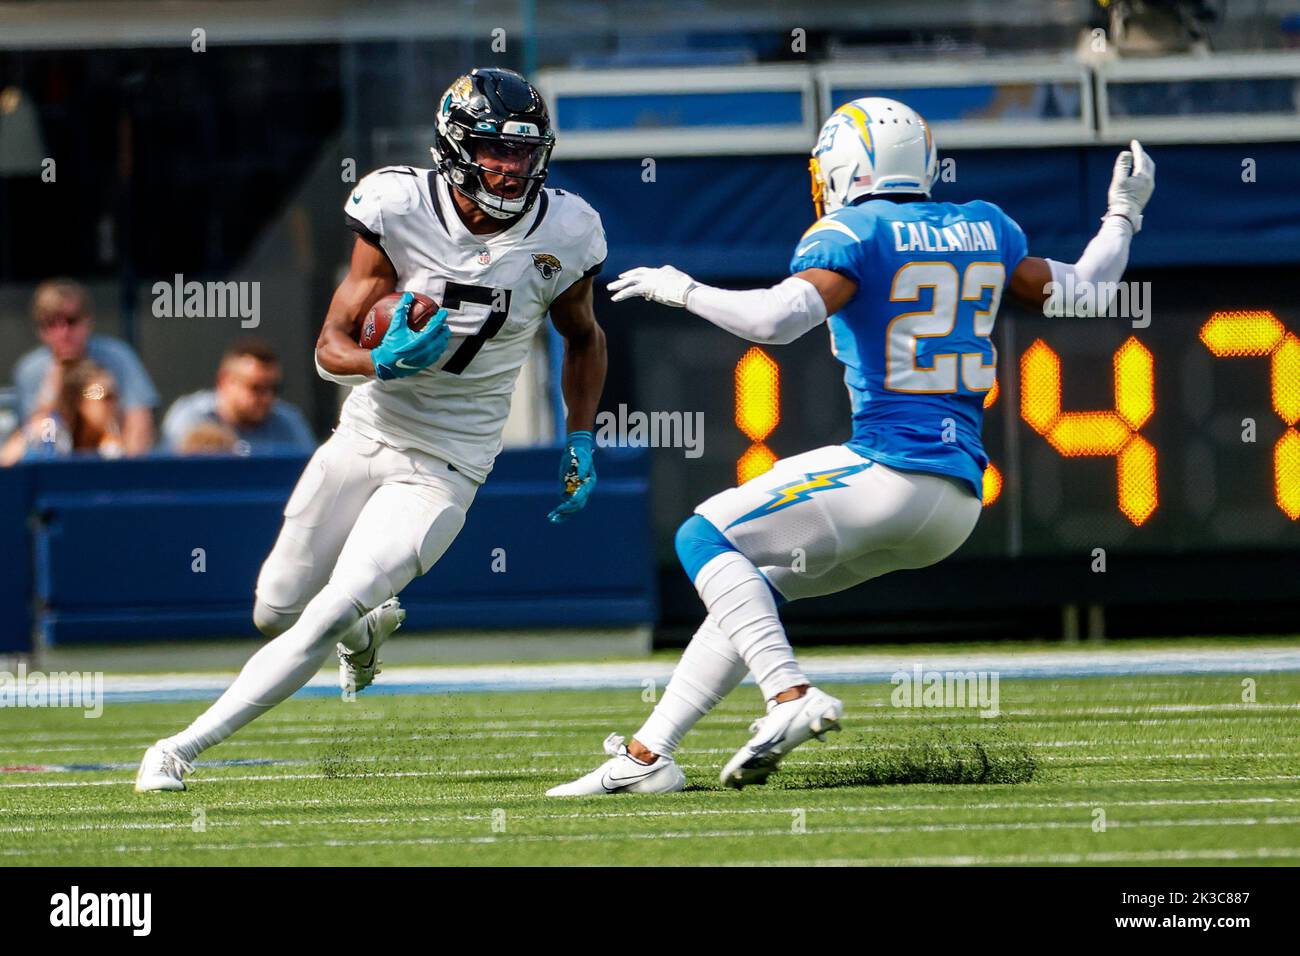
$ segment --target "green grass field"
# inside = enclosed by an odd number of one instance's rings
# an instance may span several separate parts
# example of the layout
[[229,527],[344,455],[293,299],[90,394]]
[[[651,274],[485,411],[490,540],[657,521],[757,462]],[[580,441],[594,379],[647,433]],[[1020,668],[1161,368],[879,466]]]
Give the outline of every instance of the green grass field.
[[[543,790],[598,765],[602,738],[612,730],[631,736],[647,708],[638,691],[383,696],[362,694],[354,704],[325,698],[294,699],[203,756],[204,761],[269,761],[245,765],[200,766],[186,793],[136,795],[131,788],[135,764],[147,743],[181,726],[203,709],[203,703],[110,704],[97,721],[70,710],[6,710],[0,729],[0,848],[3,865],[468,864],[742,864],[1295,863],[1300,860],[1300,673],[1261,674],[1256,703],[1243,703],[1241,676],[1145,677],[1002,681],[1000,717],[989,720],[958,711],[898,709],[890,705],[889,685],[828,685],[847,705],[844,732],[798,750],[768,785],[735,792],[720,787],[716,770],[743,740],[757,709],[757,692],[743,687],[696,728],[679,757],[691,784],[683,794],[554,800]],[[18,771],[18,766],[121,765],[48,772]]]

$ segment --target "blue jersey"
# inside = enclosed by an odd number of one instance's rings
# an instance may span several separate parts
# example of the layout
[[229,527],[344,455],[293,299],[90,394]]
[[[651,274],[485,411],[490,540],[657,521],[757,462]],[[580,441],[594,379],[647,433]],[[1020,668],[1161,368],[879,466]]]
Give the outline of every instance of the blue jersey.
[[968,481],[977,496],[982,495],[982,476],[988,461],[981,442],[983,400],[994,383],[996,352],[991,336],[1003,289],[1026,252],[1026,240],[1020,227],[994,204],[978,201],[962,204],[871,200],[825,215],[801,238],[791,262],[791,273],[817,268],[839,272],[858,284],[857,292],[847,305],[829,318],[834,356],[844,364],[852,411],[852,438],[845,444],[863,457],[903,470],[941,474]]

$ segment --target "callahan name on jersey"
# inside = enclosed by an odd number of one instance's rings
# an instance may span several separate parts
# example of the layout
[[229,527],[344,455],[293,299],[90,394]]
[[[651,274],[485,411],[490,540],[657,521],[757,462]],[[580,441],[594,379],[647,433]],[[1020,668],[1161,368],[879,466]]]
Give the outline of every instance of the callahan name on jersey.
[[977,220],[938,227],[926,223],[896,221],[892,223],[895,250],[899,252],[924,251],[937,253],[954,252],[999,251],[994,227],[986,220]]

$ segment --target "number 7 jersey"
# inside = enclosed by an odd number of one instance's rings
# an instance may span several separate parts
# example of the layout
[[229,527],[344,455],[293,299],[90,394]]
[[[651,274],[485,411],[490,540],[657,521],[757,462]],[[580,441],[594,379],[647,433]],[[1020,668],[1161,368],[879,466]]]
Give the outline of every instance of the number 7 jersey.
[[1003,289],[1027,251],[1022,229],[994,204],[978,201],[962,204],[872,200],[827,214],[798,241],[790,272],[816,268],[839,272],[858,284],[854,298],[828,320],[835,357],[844,364],[852,411],[852,438],[845,444],[863,457],[903,470],[941,474],[967,481],[977,497],[982,495],[982,476],[988,461],[981,442],[983,399],[994,383],[997,353],[991,337]]
[[424,293],[445,308],[452,340],[438,362],[413,376],[387,381],[373,380],[355,388],[344,403],[339,421],[366,436],[397,448],[416,448],[444,459],[475,481],[484,482],[499,451],[516,379],[552,301],[580,279],[598,272],[607,252],[599,215],[579,196],[545,188],[532,208],[510,227],[485,237],[471,234],[461,221],[444,180],[433,170],[399,166],[377,170],[360,181],[344,204],[348,225],[364,239],[382,249],[397,272],[397,290]]

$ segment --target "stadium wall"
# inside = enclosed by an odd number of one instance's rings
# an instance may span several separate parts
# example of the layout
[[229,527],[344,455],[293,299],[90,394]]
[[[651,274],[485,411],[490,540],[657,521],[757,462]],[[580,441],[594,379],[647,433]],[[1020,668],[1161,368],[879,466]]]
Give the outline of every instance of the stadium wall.
[[[0,584],[0,605],[11,610],[0,625],[0,651],[26,651],[34,638],[47,645],[255,635],[250,610],[257,573],[278,532],[282,508],[305,460],[298,456],[247,459],[67,460],[24,464],[0,472],[0,548],[7,558]],[[558,497],[554,448],[505,451],[479,494],[461,535],[433,570],[402,593],[410,631],[651,625],[658,615],[648,505],[649,461],[645,449],[606,449],[600,458],[600,489],[584,512],[561,526],[545,520]]]

